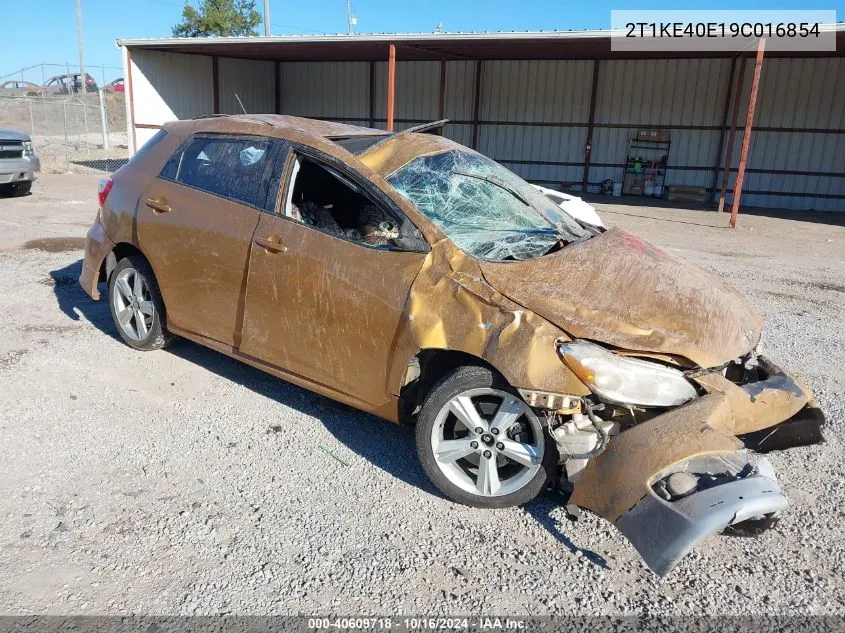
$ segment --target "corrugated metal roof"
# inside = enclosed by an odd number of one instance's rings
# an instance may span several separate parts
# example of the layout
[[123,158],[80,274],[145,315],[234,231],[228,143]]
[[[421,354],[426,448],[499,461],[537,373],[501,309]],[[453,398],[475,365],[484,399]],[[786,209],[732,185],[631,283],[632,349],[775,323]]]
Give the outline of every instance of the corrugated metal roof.
[[[623,30],[572,30],[564,31],[489,32],[455,33],[388,33],[357,35],[313,35],[291,36],[130,39],[117,39],[118,46],[175,52],[284,61],[374,61],[386,59],[386,44],[393,43],[398,46],[400,59],[417,61],[447,59],[499,60],[518,59],[592,59],[733,57],[732,51],[696,52],[636,51],[636,52],[611,51],[611,39],[625,36]],[[837,32],[838,55],[845,55],[845,23],[825,27]],[[768,57],[831,56],[831,53],[799,53],[771,52]]]

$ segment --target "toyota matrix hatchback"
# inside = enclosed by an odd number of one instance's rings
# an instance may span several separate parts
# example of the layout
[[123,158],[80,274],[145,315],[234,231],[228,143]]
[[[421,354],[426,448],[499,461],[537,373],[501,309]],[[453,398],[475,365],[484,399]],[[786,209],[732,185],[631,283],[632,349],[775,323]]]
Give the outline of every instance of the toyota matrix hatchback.
[[431,480],[449,499],[492,509],[525,503],[555,483],[569,493],[570,511],[582,506],[613,522],[657,573],[665,574],[704,537],[717,532],[759,533],[788,505],[768,461],[756,453],[821,441],[822,414],[807,386],[757,353],[763,321],[747,300],[724,282],[627,232],[579,222],[545,195],[491,159],[433,133],[444,121],[398,133],[277,115],[212,116],[167,124],[112,179],[101,183],[98,214],[88,234],[81,284],[94,299],[100,299],[99,282],[107,282],[111,313],[122,340],[139,351],[163,348],[175,334],[205,345],[296,384],[392,421],[415,423],[419,459]]

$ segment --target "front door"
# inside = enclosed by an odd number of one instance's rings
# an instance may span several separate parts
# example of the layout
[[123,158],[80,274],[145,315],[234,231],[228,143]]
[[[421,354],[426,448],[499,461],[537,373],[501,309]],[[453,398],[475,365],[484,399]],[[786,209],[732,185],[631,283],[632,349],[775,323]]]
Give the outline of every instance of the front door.
[[411,285],[424,262],[424,249],[399,248],[393,239],[401,221],[362,187],[357,187],[334,168],[328,170],[314,161],[298,159],[294,185],[290,184],[279,214],[261,216],[251,250],[240,351],[376,406],[386,403],[393,385],[387,385],[388,368]]
[[228,345],[236,345],[239,300],[241,300],[251,240],[267,195],[267,182],[275,142],[269,139],[207,136],[194,138],[166,164],[160,176],[152,181],[142,193],[139,205],[137,226],[139,246],[152,265],[166,308],[168,325],[190,331]]

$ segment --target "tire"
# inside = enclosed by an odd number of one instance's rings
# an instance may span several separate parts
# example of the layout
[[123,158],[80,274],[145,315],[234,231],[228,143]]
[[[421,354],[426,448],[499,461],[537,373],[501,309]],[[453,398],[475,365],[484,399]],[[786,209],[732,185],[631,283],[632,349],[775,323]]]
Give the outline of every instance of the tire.
[[18,182],[6,184],[0,186],[0,192],[3,196],[14,197],[24,196],[31,191],[32,183],[31,181],[26,181],[24,182]]
[[114,323],[123,341],[132,348],[142,351],[150,351],[165,348],[172,340],[172,335],[168,333],[165,327],[165,307],[153,271],[146,259],[139,255],[133,255],[119,260],[109,279],[109,306]]
[[[515,390],[498,374],[489,368],[478,366],[463,366],[449,374],[434,387],[426,398],[418,417],[416,443],[419,459],[428,477],[446,497],[461,504],[485,508],[502,508],[525,504],[536,497],[556,471],[557,453],[547,436],[540,421]],[[476,423],[481,424],[475,430],[468,428]],[[511,459],[514,454],[524,463]],[[468,426],[461,420],[472,420]]]

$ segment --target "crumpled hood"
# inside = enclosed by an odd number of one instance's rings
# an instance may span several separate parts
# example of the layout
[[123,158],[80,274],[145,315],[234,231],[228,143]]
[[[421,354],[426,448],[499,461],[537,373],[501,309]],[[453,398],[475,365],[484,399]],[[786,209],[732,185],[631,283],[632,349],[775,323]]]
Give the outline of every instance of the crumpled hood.
[[518,262],[479,262],[483,275],[498,291],[561,328],[573,337],[590,339],[623,349],[681,356],[703,367],[715,367],[745,354],[759,342],[763,319],[747,299],[732,287],[698,266],[675,257],[628,232],[614,228],[589,240],[536,259]]

